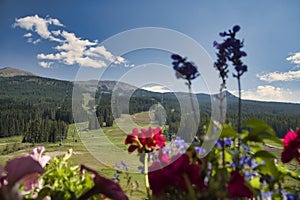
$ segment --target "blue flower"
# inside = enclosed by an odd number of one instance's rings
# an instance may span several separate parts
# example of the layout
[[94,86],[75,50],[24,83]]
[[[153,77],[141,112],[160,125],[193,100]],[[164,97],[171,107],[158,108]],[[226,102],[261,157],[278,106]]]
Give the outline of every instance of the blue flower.
[[225,145],[229,147],[229,145],[230,147],[233,141],[231,138],[224,138]]
[[250,148],[246,145],[243,143],[241,143],[242,148],[246,151],[250,151]]
[[252,166],[254,168],[258,167],[258,163],[253,159],[251,159],[251,161],[249,165],[250,166]]
[[223,140],[221,139],[217,140],[217,144],[216,142],[218,148],[221,149],[223,145],[223,141],[224,139],[224,143],[226,147],[230,147],[233,142],[234,141],[230,138],[224,138]]
[[244,174],[245,175],[247,180],[249,181],[251,179],[252,175],[249,171],[245,171]]
[[138,166],[138,170],[140,170],[141,174],[144,174],[144,166]]
[[273,193],[274,192],[261,192],[261,195],[262,199],[268,199],[272,197]]

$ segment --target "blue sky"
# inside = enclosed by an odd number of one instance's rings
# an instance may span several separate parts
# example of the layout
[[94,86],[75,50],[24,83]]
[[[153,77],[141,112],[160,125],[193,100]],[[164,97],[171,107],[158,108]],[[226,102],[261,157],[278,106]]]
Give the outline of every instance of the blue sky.
[[[160,49],[147,49],[143,48],[116,55],[121,47],[134,45],[138,38],[120,41],[116,35],[132,29],[148,27],[155,27],[177,32],[183,34],[201,45],[211,58],[215,60],[215,50],[212,45],[214,41],[222,41],[217,33],[229,29],[237,24],[242,27],[237,37],[245,39],[245,45],[244,49],[248,55],[244,60],[250,70],[242,77],[243,98],[271,101],[296,102],[300,103],[300,91],[299,87],[300,73],[300,22],[300,2],[296,0],[284,1],[269,0],[261,1],[216,0],[208,1],[182,1],[178,0],[166,1],[144,1],[140,0],[122,1],[62,1],[0,0],[0,67],[12,67],[32,72],[42,76],[68,80],[96,78],[103,79],[122,80],[130,79],[132,84],[136,84],[157,91],[184,90],[184,81],[175,79],[171,67],[170,52]],[[205,85],[209,88],[212,75],[207,75],[204,67],[200,66],[200,73],[204,76],[193,84],[195,91],[208,91]],[[197,58],[196,53],[204,53],[195,51],[195,56],[190,53],[194,49],[189,49],[183,40],[177,40],[184,50],[180,51],[198,64],[210,67],[210,63]],[[155,42],[155,35],[145,35],[154,42],[161,43],[168,41],[170,46],[177,42],[173,37],[159,37]],[[227,87],[229,91],[236,93],[236,81],[231,77]],[[164,73],[159,71],[159,66],[165,67]],[[139,45],[143,46],[143,41],[139,41]]]

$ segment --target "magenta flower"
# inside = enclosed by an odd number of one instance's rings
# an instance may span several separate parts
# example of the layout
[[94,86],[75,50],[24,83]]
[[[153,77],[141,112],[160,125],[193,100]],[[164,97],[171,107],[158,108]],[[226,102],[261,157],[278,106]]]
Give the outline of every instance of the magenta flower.
[[150,128],[146,129],[142,128],[140,133],[137,128],[134,128],[131,134],[127,135],[125,142],[124,140],[125,145],[130,144],[128,151],[130,153],[136,150],[140,153],[144,153],[145,152],[147,153],[153,151],[154,147],[158,147],[160,148],[165,146],[166,139],[162,136],[162,131],[159,127],[155,128],[148,127]]
[[283,151],[281,155],[281,161],[284,163],[290,162],[295,157],[300,165],[300,127],[297,132],[297,133],[291,131],[286,134],[283,140],[284,147]]
[[232,198],[245,197],[249,198],[253,198],[253,194],[251,190],[245,185],[245,180],[244,176],[243,176],[236,170],[231,172],[231,176],[227,186],[228,190],[229,191]]
[[[157,169],[159,163],[155,162],[150,167],[149,177],[150,187],[152,190],[154,195],[163,195],[166,190],[170,188],[175,188],[181,190],[187,190],[187,186],[184,177],[185,175],[189,179],[190,183],[198,190],[205,188],[204,180],[201,179],[200,175],[201,167],[195,164],[191,164],[188,154],[184,154],[179,157],[175,156],[176,159],[172,163],[161,169],[155,170],[154,171],[151,169]],[[165,155],[163,155],[162,159],[165,160]]]

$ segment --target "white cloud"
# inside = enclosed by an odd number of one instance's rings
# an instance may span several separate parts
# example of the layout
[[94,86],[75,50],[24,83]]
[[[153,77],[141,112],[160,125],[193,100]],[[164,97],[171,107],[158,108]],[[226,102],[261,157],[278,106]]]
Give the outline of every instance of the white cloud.
[[59,30],[55,30],[57,31],[51,31],[55,36],[56,34],[56,36],[61,34],[61,31]]
[[53,63],[54,62],[47,62],[41,61],[43,62],[39,62],[39,65],[44,68],[51,68],[51,67]]
[[22,18],[16,19],[14,25],[12,26],[16,27],[18,26],[27,30],[30,30],[35,32],[43,38],[46,39],[51,39],[51,33],[48,29],[48,25],[52,24],[58,26],[64,26],[56,19],[49,18],[43,19],[45,18],[41,18],[37,15],[33,15],[35,16],[29,16]]
[[[275,87],[271,85],[260,85],[254,90],[250,90],[242,91],[242,98],[245,99],[257,100],[264,101],[283,102],[289,102],[300,103],[299,94],[300,96],[300,91],[292,91],[288,89],[277,87]],[[237,96],[239,92],[235,91],[228,91]]]
[[34,44],[36,44],[40,42],[42,40],[38,39],[31,42]]
[[296,52],[298,53],[295,53],[292,55],[286,58],[286,60],[287,60],[294,64],[298,64],[296,65],[300,64],[300,52]]
[[260,80],[269,82],[280,81],[289,81],[300,80],[300,70],[296,71],[282,72],[273,72],[262,75],[257,75],[257,76]]
[[[47,54],[41,53],[37,55],[37,58],[44,61],[39,63],[42,67],[47,66],[46,63],[52,63],[48,60],[59,62],[68,65],[72,65],[77,64],[83,67],[91,67],[98,68],[107,67],[108,63],[123,64],[124,66],[128,65],[127,61],[122,57],[118,57],[111,54],[104,46],[100,46],[98,40],[92,41],[78,37],[73,33],[63,30],[64,25],[60,23],[58,19],[48,18],[41,18],[37,15],[17,19],[13,26],[16,27],[20,27],[30,31],[36,32],[41,38],[48,40],[53,41],[59,44],[53,48],[57,52]],[[27,41],[34,44],[38,43],[41,39],[33,40],[31,32],[25,34],[28,39]],[[51,28],[55,27],[55,30],[50,30],[48,25],[52,25]]]
[[154,92],[164,93],[167,92],[171,92],[169,89],[163,86],[157,85],[154,86],[144,87],[142,89]]
[[24,37],[32,37],[32,34],[31,33],[28,33],[24,34]]

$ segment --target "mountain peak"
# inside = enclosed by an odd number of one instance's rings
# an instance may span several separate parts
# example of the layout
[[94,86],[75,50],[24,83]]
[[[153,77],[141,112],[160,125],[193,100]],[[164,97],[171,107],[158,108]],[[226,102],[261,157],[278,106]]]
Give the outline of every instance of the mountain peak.
[[0,69],[0,77],[7,77],[22,76],[38,76],[34,74],[33,73],[17,69],[9,67],[3,67],[5,68]]

